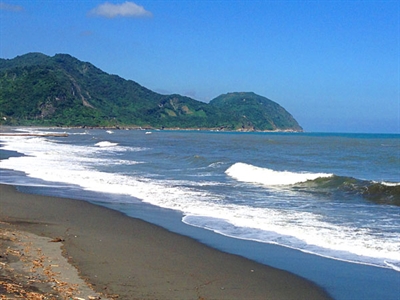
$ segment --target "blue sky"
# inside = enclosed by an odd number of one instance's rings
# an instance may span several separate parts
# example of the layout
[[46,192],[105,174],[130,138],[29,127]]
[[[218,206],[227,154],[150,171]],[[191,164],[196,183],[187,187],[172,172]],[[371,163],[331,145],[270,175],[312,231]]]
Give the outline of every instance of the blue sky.
[[0,1],[0,58],[10,58],[30,52],[41,52],[51,56],[57,53],[68,53],[81,60],[90,62],[106,72],[133,80],[146,87],[164,94],[177,93],[207,102],[220,94],[237,91],[251,91],[277,102],[289,111],[307,131],[400,133],[400,1],[227,1],[197,1],[139,0],[135,1],[55,0],[40,1],[30,0],[14,1]]

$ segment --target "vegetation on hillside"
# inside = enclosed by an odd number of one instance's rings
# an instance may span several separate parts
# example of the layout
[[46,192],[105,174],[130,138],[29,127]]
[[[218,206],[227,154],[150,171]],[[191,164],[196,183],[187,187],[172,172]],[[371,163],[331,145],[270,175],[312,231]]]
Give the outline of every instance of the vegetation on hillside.
[[118,76],[108,74],[87,62],[83,62],[67,54],[58,54],[52,57],[39,53],[29,53],[10,60],[0,58],[0,124],[5,125],[85,126],[104,126],[108,127],[125,126],[136,126],[162,128],[207,128],[233,130],[292,130],[301,131],[302,129],[290,114],[277,103],[252,93],[232,93],[219,96],[208,104],[180,95],[164,95],[156,93],[131,80],[126,80]]
[[270,130],[287,129],[302,130],[296,120],[280,105],[266,98],[251,92],[247,93],[240,92],[238,93],[230,93],[221,95],[210,102],[210,105],[231,113],[234,120],[238,120],[242,124],[243,128],[252,128],[255,130]]

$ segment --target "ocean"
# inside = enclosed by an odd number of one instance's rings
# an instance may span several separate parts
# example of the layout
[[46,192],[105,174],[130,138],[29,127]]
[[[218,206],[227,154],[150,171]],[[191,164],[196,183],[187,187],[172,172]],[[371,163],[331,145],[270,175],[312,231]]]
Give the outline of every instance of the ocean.
[[324,288],[336,299],[400,299],[400,135],[392,134],[290,133],[243,133],[237,132],[56,129],[24,129],[30,132],[40,133],[57,132],[67,133],[69,137],[28,137],[0,136],[0,150],[16,151],[24,156],[3,154],[4,159],[0,161],[0,182],[17,185],[24,191],[86,200],[112,208],[192,237],[221,250],[241,255],[272,266],[283,269],[312,280]]

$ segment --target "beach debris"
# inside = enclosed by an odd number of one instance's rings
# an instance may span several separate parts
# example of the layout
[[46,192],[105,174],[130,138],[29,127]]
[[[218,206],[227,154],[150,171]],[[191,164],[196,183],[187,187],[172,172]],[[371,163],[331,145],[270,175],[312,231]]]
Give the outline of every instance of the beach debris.
[[[49,299],[45,297],[47,296],[38,292],[28,291],[20,284],[15,282],[9,281],[0,280],[0,288],[2,288],[7,295],[0,295],[0,299],[3,300],[14,299],[16,298],[19,299],[38,300]],[[13,295],[13,298],[8,297]]]
[[60,237],[57,237],[53,239],[48,242],[63,242],[66,240]]
[[[59,263],[55,264],[54,262],[58,262],[58,259],[48,255],[38,243],[35,244],[29,234],[15,230],[9,230],[0,227],[0,241],[7,241],[7,245],[4,243],[0,243],[1,262],[0,265],[0,300],[19,299],[37,300],[52,299],[71,299],[80,300],[101,299],[101,296],[94,296],[95,292],[92,290],[93,294],[88,297],[86,289],[82,294],[83,286],[74,281],[71,281],[67,278],[63,277],[63,273]],[[65,239],[57,237],[47,242],[61,242]]]

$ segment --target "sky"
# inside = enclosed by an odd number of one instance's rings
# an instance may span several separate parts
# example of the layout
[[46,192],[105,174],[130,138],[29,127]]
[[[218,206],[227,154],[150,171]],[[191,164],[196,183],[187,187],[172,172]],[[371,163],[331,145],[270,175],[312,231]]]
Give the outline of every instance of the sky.
[[278,103],[291,113],[307,132],[400,133],[400,1],[349,1],[219,0],[137,0],[133,1],[59,0],[0,0],[0,58],[10,59],[30,52],[39,52],[52,56],[58,53],[67,53],[83,61],[90,62],[104,71],[135,81],[149,89],[164,94],[178,93],[205,102],[227,92],[254,92]]

